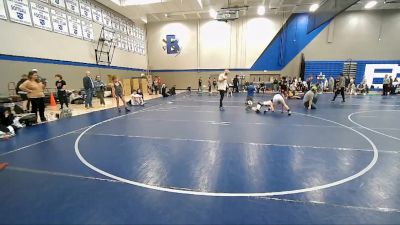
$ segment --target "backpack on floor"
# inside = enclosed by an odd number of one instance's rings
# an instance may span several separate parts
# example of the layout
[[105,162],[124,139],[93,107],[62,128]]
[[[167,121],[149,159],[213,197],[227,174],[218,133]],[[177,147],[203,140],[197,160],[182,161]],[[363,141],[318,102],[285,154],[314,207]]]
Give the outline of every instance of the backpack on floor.
[[17,114],[23,114],[24,112],[24,111],[20,106],[16,105],[14,107],[14,112]]
[[20,123],[25,125],[27,126],[31,126],[37,122],[37,115],[33,113],[26,113],[22,114],[18,114],[14,116],[21,118],[19,120]]
[[67,118],[72,117],[72,113],[71,109],[65,108],[67,109],[61,109],[61,110],[58,116],[59,119],[63,118]]

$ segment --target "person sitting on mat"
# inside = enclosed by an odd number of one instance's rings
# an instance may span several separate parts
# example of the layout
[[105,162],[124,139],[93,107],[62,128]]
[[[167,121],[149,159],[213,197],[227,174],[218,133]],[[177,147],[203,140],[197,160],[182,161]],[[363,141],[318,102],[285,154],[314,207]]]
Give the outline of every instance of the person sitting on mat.
[[168,92],[171,96],[176,95],[176,85],[173,85],[173,86]]
[[288,97],[290,99],[301,99],[301,95],[300,97],[296,92],[296,85],[294,81],[290,86],[289,89],[287,98]]
[[303,102],[304,106],[309,110],[318,108],[316,106],[316,104],[318,100],[317,91],[317,87],[313,86],[315,87],[312,87],[310,91],[309,91],[304,95]]
[[124,98],[124,92],[122,83],[119,80],[116,76],[112,76],[112,83],[113,81],[112,90],[112,96],[116,98],[118,112],[121,112],[119,101],[121,99],[125,108],[125,112],[129,112],[130,111],[127,107],[126,102]]
[[[128,102],[128,104],[133,106],[134,105],[139,105],[143,106],[144,104],[143,98],[142,95],[138,94],[138,92],[137,91],[133,91],[132,95],[131,93],[131,98]],[[138,91],[140,90],[139,88]]]
[[163,84],[161,89],[161,93],[163,97],[169,97],[170,96],[167,90],[167,88],[166,84]]
[[12,113],[10,108],[5,108],[7,107],[0,106],[0,139],[7,139],[11,137],[15,136],[15,131],[17,128],[18,127],[14,126],[14,117]]
[[141,89],[139,89],[141,88],[137,89],[137,94],[141,96],[143,103],[145,103],[144,100],[144,95]]
[[[275,94],[271,100],[270,101],[260,102],[257,104],[257,108],[256,112],[259,113],[262,106],[268,107],[267,108],[269,112],[270,111],[274,112],[275,110],[275,105],[281,105],[281,113],[283,113],[285,108],[287,111],[289,116],[291,115],[291,111],[289,107],[286,103],[282,95],[280,94]],[[267,111],[264,111],[264,115],[266,112]]]

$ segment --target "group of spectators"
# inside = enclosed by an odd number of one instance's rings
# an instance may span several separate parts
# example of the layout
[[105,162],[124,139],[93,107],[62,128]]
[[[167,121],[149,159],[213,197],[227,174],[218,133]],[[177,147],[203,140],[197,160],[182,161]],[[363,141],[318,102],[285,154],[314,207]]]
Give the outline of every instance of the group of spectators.
[[389,76],[386,74],[383,81],[383,91],[382,95],[385,96],[389,94],[393,95],[396,94],[396,89],[399,88],[400,88],[400,84],[397,77],[394,79],[393,80],[392,76]]

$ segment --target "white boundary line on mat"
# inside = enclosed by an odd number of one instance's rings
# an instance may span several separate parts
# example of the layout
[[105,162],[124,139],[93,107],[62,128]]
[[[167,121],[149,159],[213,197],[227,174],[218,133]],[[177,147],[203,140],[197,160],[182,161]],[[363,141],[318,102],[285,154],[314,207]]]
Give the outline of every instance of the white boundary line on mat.
[[354,124],[362,128],[378,134],[394,139],[400,141],[400,138],[394,137],[381,132],[375,130],[364,126],[352,120],[352,116],[355,115],[364,113],[375,112],[400,112],[400,110],[372,110],[370,111],[364,111],[352,113],[353,114],[348,115],[348,120]]
[[[285,195],[296,194],[320,190],[337,186],[346,183],[355,179],[363,175],[369,171],[376,163],[379,155],[378,150],[374,142],[361,132],[343,124],[334,121],[319,117],[300,113],[294,113],[296,114],[305,116],[329,122],[346,128],[358,134],[366,140],[367,140],[372,147],[373,151],[373,158],[369,164],[363,169],[357,173],[343,179],[338,180],[327,184],[306,188],[290,190],[271,192],[247,193],[237,193],[215,192],[204,192],[200,191],[183,189],[163,187],[156,186],[138,182],[130,180],[114,175],[94,166],[85,159],[80,152],[79,145],[80,141],[85,134],[93,128],[97,126],[111,121],[118,118],[125,116],[125,115],[107,120],[93,125],[88,128],[80,134],[77,138],[75,142],[75,152],[80,161],[85,165],[91,169],[107,177],[132,185],[149,189],[154,190],[172,193],[181,194],[200,196],[225,197],[257,197],[276,196]],[[134,113],[138,113],[142,111],[138,111]]]
[[66,133],[50,138],[37,142],[21,147],[4,153],[0,154],[0,157],[3,156],[16,152],[20,151],[33,146],[49,141],[65,136],[72,134],[76,134],[79,131],[87,128],[90,126],[86,126]]
[[[49,138],[44,140],[27,145],[10,151],[6,152],[0,154],[0,157],[13,153],[23,150],[36,145],[49,141],[65,136],[72,134],[77,134],[78,132],[78,131],[92,127],[90,125],[68,132],[64,133],[60,135]],[[115,119],[119,118],[140,112],[141,112],[149,110],[154,107],[157,106],[161,105],[162,104],[158,104],[132,113],[127,114],[112,118],[110,119]]]

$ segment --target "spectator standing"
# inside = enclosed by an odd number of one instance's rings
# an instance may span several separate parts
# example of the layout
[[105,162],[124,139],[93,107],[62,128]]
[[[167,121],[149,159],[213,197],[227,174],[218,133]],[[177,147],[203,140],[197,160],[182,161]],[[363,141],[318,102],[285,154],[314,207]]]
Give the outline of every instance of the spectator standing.
[[198,92],[202,92],[202,77],[200,77],[198,81]]
[[94,82],[94,89],[96,93],[96,96],[99,98],[100,102],[100,106],[101,104],[104,108],[105,106],[104,95],[105,89],[105,85],[101,79],[102,78],[98,75],[97,75]]
[[386,74],[383,81],[383,94],[381,95],[385,96],[387,95],[388,89],[390,82],[390,80],[387,74]]
[[124,98],[125,93],[124,92],[123,86],[122,84],[116,76],[112,76],[112,83],[113,81],[112,90],[112,94],[116,99],[118,112],[121,112],[119,100],[121,99],[125,108],[125,112],[129,112],[130,111],[127,107],[126,102]]
[[46,122],[47,120],[44,114],[45,109],[45,105],[44,98],[45,97],[44,92],[45,84],[43,84],[39,79],[39,75],[38,77],[37,71],[30,71],[28,75],[28,80],[21,84],[19,88],[23,91],[27,92],[27,95],[32,105],[32,113],[37,114],[39,111],[39,114],[41,122]]
[[212,82],[211,77],[209,77],[208,82],[208,90],[210,96],[212,92]]
[[69,103],[67,98],[66,87],[66,83],[63,79],[62,75],[58,74],[56,74],[55,77],[57,80],[55,83],[55,84],[57,91],[57,96],[59,100],[60,106],[61,111],[63,109],[63,105],[65,104],[67,108]]
[[238,79],[239,75],[236,75],[234,79],[233,80],[233,92],[238,93],[239,93],[239,77]]
[[24,111],[25,110],[29,111],[30,109],[30,102],[28,98],[27,93],[21,90],[20,89],[20,85],[25,82],[28,78],[26,74],[24,74],[20,77],[22,78],[17,82],[16,89],[16,94],[18,94],[22,99],[23,100],[22,107],[24,107]]
[[333,101],[335,101],[336,98],[339,93],[341,94],[342,98],[342,102],[345,102],[345,78],[342,73],[341,75],[340,73],[339,79],[338,77],[338,82],[336,86],[336,89],[334,97],[332,100]]
[[223,101],[226,90],[227,84],[227,79],[229,72],[229,70],[227,69],[225,69],[224,73],[221,73],[218,78],[218,90],[220,94],[220,110],[222,111],[224,110],[223,105]]
[[329,82],[329,92],[333,92],[334,91],[334,87],[335,81],[333,77],[331,76],[330,75]]
[[85,92],[85,107],[86,109],[90,108],[88,107],[93,108],[92,101],[93,94],[94,88],[94,84],[92,78],[89,76],[91,76],[91,72],[90,71],[86,71],[85,76],[83,79],[83,85]]

